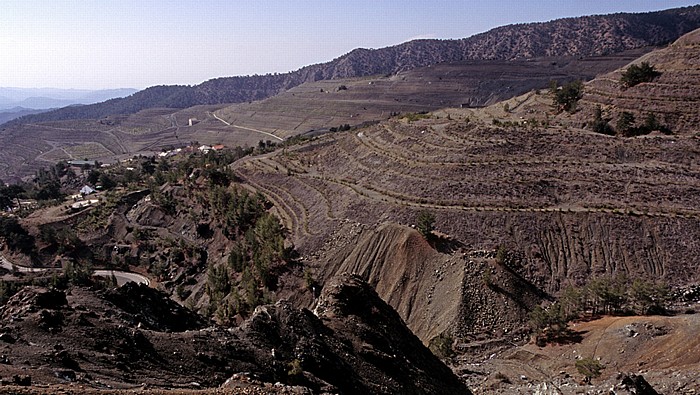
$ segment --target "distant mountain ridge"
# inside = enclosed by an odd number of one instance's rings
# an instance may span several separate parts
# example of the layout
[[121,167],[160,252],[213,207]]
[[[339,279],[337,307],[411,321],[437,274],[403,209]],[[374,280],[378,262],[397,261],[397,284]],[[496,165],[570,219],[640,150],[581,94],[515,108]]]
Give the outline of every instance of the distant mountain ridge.
[[11,120],[27,115],[35,114],[47,111],[42,109],[35,109],[20,107],[12,107],[14,108],[4,109],[0,110],[0,125]]
[[131,95],[138,90],[129,88],[94,90],[70,89],[46,88],[24,88],[0,87],[0,110],[9,110],[19,107],[36,110],[43,110],[79,104],[92,104],[102,102],[114,98],[119,98]]
[[390,74],[440,63],[465,60],[518,59],[542,56],[592,56],[613,53],[635,48],[667,44],[700,26],[700,5],[654,12],[633,14],[626,13],[568,18],[541,23],[532,23],[503,26],[468,38],[452,40],[416,40],[380,49],[356,49],[329,62],[305,67],[291,73],[217,78],[194,86],[154,86],[122,99],[114,99],[101,103],[77,107],[70,107],[17,119],[13,123],[24,123],[71,119],[94,119],[116,114],[132,114],[144,109],[161,107],[184,108],[204,104],[238,103],[261,100],[308,81]]

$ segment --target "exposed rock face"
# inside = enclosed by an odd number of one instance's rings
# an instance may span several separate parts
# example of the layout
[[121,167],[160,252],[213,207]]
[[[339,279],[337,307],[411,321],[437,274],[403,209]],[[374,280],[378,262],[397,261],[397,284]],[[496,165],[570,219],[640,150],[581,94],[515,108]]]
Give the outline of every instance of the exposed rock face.
[[130,282],[119,288],[107,291],[103,294],[104,299],[112,303],[121,310],[132,315],[134,323],[148,329],[162,332],[166,331],[179,332],[201,329],[207,325],[206,320],[201,316],[183,308],[171,299],[164,299],[162,294],[156,292],[144,285]]
[[[83,288],[74,288],[67,293],[28,287],[17,293],[0,310],[5,340],[12,336],[13,342],[4,342],[6,363],[0,365],[0,377],[31,373],[33,383],[58,383],[74,381],[97,387],[106,385],[121,386],[136,382],[165,387],[180,387],[195,382],[205,387],[219,386],[233,375],[249,377],[259,384],[280,382],[309,388],[315,392],[391,394],[470,394],[464,384],[409,331],[397,313],[381,300],[372,288],[355,276],[343,275],[330,282],[318,300],[317,315],[306,309],[294,309],[287,301],[260,307],[239,328],[206,327],[206,321],[171,301],[161,292],[142,286],[128,285],[119,289],[99,292]],[[243,384],[237,379],[228,381],[227,387]],[[55,295],[55,303],[47,303],[47,295]]]
[[627,391],[632,394],[641,395],[658,395],[658,393],[645,379],[642,375],[635,375],[633,374],[628,376],[624,376],[621,382],[620,386]]
[[356,275],[342,274],[325,286],[315,311],[327,327],[336,333],[342,343],[352,345],[351,351],[355,354],[348,362],[353,367],[352,371],[361,374],[369,393],[392,393],[415,394],[423,393],[460,394],[470,393],[444,364],[435,357],[405,325],[398,314],[389,305],[385,303],[369,285]]

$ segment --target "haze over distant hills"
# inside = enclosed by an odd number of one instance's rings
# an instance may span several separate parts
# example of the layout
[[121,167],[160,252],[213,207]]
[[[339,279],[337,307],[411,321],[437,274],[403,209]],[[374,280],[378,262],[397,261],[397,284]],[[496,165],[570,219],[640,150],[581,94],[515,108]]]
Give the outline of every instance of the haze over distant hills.
[[21,107],[27,109],[49,109],[79,104],[91,104],[105,101],[114,98],[119,98],[127,96],[137,92],[137,90],[130,88],[95,90],[63,89],[51,88],[26,88],[0,87],[0,110],[12,109],[17,107]]
[[96,90],[61,89],[53,88],[26,88],[0,87],[0,124],[22,116],[44,112],[48,110],[76,105],[85,105],[103,102],[110,99],[125,97],[139,91],[131,88]]
[[468,60],[508,60],[547,56],[591,56],[608,54],[641,47],[667,44],[688,32],[700,27],[700,5],[656,12],[633,14],[626,13],[561,19],[549,22],[503,26],[468,38],[453,40],[416,40],[390,47],[375,50],[357,49],[326,63],[308,66],[290,73],[272,75],[216,78],[194,86],[157,86],[146,89],[124,99],[113,99],[106,102],[92,105],[66,108],[23,118],[17,122],[35,122],[72,119],[94,119],[116,114],[132,114],[147,108],[184,108],[204,104],[239,103],[264,99],[306,82],[330,79],[390,74],[440,63]]

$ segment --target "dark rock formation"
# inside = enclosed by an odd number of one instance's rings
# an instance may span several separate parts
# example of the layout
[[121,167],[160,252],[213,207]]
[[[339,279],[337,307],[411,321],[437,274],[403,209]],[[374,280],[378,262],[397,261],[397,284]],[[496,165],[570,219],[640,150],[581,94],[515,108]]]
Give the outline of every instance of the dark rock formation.
[[659,395],[653,388],[645,379],[642,375],[636,375],[632,374],[630,375],[626,375],[622,378],[620,386],[624,389],[628,390],[630,393],[638,395]]
[[[286,302],[258,307],[250,318],[237,328],[208,327],[205,320],[173,302],[163,292],[131,284],[114,290],[96,291],[86,288],[73,288],[64,295],[65,303],[58,297],[60,309],[37,308],[39,302],[47,307],[45,296],[53,291],[29,286],[16,294],[0,310],[5,333],[11,333],[16,342],[8,345],[6,355],[12,365],[0,365],[0,377],[31,373],[33,383],[60,383],[68,381],[98,386],[102,383],[146,383],[157,386],[174,387],[195,383],[207,387],[220,386],[226,381],[228,386],[274,383],[305,387],[314,392],[392,394],[470,394],[465,385],[409,331],[397,313],[383,301],[369,285],[355,276],[342,275],[329,282],[319,298],[316,314],[306,309],[296,309]],[[249,378],[243,384],[239,377]]]

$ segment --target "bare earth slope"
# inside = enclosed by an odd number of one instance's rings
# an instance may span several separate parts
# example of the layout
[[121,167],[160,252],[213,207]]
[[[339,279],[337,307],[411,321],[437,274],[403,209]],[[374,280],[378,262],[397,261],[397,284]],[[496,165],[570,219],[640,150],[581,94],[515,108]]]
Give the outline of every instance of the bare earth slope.
[[699,87],[700,75],[700,62],[698,53],[700,52],[700,29],[686,35],[665,49],[651,52],[632,63],[648,62],[661,74],[651,82],[639,84],[623,90],[620,79],[625,68],[604,75],[587,84],[581,104],[583,110],[579,118],[590,117],[595,107],[600,106],[615,123],[623,111],[632,113],[640,123],[648,114],[653,113],[659,122],[677,133],[698,133],[700,123],[700,91]]
[[[551,394],[564,395],[585,393],[589,391],[613,389],[617,394],[635,394],[621,385],[621,378],[630,373],[639,374],[660,394],[693,394],[700,388],[700,379],[697,374],[699,349],[698,336],[700,314],[671,317],[607,317],[593,321],[574,324],[572,328],[582,339],[568,344],[554,344],[539,348],[533,343],[499,352],[492,357],[486,356],[481,360],[467,361],[462,368],[479,373],[468,380],[476,392],[494,394]],[[579,358],[596,358],[604,367],[600,377],[593,380],[593,387],[580,382],[580,375],[573,366]]]
[[[403,315],[408,324],[427,342],[435,332],[422,330],[435,322],[431,313],[415,314],[406,304],[429,295],[418,287],[398,287],[402,273],[410,281],[413,265],[423,262],[422,270],[440,276],[445,262],[453,262],[471,275],[449,277],[449,281],[463,282],[463,293],[442,293],[437,309],[448,315],[462,306],[462,315],[446,325],[466,336],[486,330],[516,330],[517,322],[489,319],[487,312],[496,303],[469,296],[469,290],[489,283],[510,301],[505,309],[516,318],[541,295],[512,293],[517,280],[553,295],[568,284],[580,284],[596,276],[623,274],[681,284],[699,282],[700,244],[699,210],[700,171],[695,160],[699,153],[698,138],[689,133],[618,139],[569,126],[543,128],[519,119],[505,127],[492,126],[488,114],[506,114],[502,108],[477,110],[446,110],[421,120],[394,119],[354,131],[330,134],[274,155],[241,161],[236,172],[254,187],[267,195],[279,209],[296,245],[324,277],[341,268],[363,274]],[[390,252],[405,245],[386,228],[379,231],[377,247],[356,235],[359,229],[372,229],[387,221],[410,225],[423,208],[435,212],[437,230],[449,235],[461,247],[427,259],[414,252],[403,260]],[[474,251],[495,249],[503,244],[514,257],[506,269],[493,266],[493,261],[470,259]],[[687,79],[677,82],[697,91],[697,80]],[[342,246],[361,245],[354,254]],[[543,116],[557,120],[550,107]],[[679,58],[691,56],[686,52],[677,52]],[[328,254],[316,253],[321,246]]]

